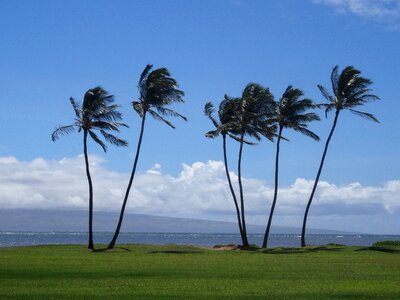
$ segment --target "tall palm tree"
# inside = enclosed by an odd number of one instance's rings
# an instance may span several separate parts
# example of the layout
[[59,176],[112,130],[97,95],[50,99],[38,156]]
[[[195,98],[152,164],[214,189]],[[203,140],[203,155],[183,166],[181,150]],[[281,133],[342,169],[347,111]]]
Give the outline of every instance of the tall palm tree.
[[369,79],[362,77],[360,71],[351,66],[346,67],[339,75],[339,67],[335,66],[331,74],[331,80],[333,95],[331,95],[325,87],[318,85],[319,90],[329,103],[319,105],[320,107],[325,108],[325,116],[332,110],[334,110],[335,114],[332,127],[325,144],[324,150],[310,197],[307,204],[304,216],[302,229],[301,242],[302,247],[306,246],[305,239],[306,224],[309,210],[317,187],[330,141],[337,124],[338,118],[341,111],[347,109],[354,114],[371,121],[379,123],[376,117],[369,113],[364,112],[354,109],[370,101],[379,100],[379,97],[371,93],[372,90],[369,87],[373,82]]
[[183,98],[184,92],[178,89],[178,84],[176,80],[172,78],[169,72],[166,68],[159,68],[152,71],[151,70],[153,66],[149,63],[144,69],[140,77],[138,85],[139,93],[139,97],[138,101],[133,101],[132,104],[133,108],[142,119],[140,132],[133,167],[122,205],[119,220],[113,237],[107,248],[112,249],[116,242],[122,225],[125,209],[135,174],[138,161],[143,136],[146,117],[148,113],[155,119],[163,122],[173,129],[174,125],[164,118],[168,116],[177,117],[187,121],[185,117],[171,109],[164,107],[177,102],[184,102]]
[[280,143],[282,136],[283,129],[292,129],[313,139],[318,141],[319,139],[318,135],[308,129],[308,123],[320,119],[318,115],[314,113],[305,113],[306,111],[315,107],[311,99],[301,98],[305,95],[303,91],[292,86],[288,86],[276,106],[275,114],[272,118],[278,126],[278,134],[276,146],[275,173],[275,178],[274,195],[271,207],[266,229],[262,246],[263,248],[267,248],[269,234],[275,207],[277,202],[278,190],[279,155],[280,149]]
[[[245,88],[239,101],[237,113],[237,121],[235,131],[238,133],[240,146],[239,145],[238,166],[238,177],[240,200],[240,205],[242,224],[243,233],[247,238],[247,233],[245,217],[244,195],[243,191],[241,167],[242,163],[243,146],[245,136],[253,138],[257,141],[261,141],[261,135],[272,141],[276,133],[276,125],[270,120],[275,110],[275,102],[272,95],[268,89],[258,84],[250,83]],[[247,243],[244,247],[249,246]]]
[[[241,215],[235,191],[234,190],[229,172],[227,156],[226,145],[226,137],[228,136],[232,138],[237,141],[240,141],[235,130],[235,124],[236,114],[239,102],[237,98],[232,98],[225,95],[224,100],[220,103],[218,111],[218,116],[219,122],[214,116],[214,106],[210,101],[205,104],[204,112],[207,117],[211,120],[216,129],[212,131],[206,132],[206,137],[210,138],[214,138],[221,134],[223,143],[223,151],[225,170],[229,186],[233,199],[236,211],[238,225],[243,245],[248,245],[247,236],[244,234],[243,229]],[[245,141],[243,142],[251,144],[250,142]]]
[[65,126],[59,126],[51,135],[52,140],[56,141],[60,135],[68,134],[74,131],[83,132],[83,142],[86,172],[89,188],[89,235],[88,248],[94,250],[93,239],[93,229],[92,225],[93,217],[93,187],[90,173],[87,149],[87,139],[88,135],[98,144],[99,144],[106,153],[107,147],[95,132],[96,129],[101,133],[105,140],[116,146],[127,146],[128,142],[107,132],[112,131],[118,132],[120,126],[127,127],[127,124],[117,122],[122,119],[122,114],[117,110],[120,106],[113,104],[114,100],[113,96],[108,94],[105,90],[100,87],[96,87],[88,90],[85,94],[83,102],[81,106],[72,96],[70,100],[75,113],[75,123]]

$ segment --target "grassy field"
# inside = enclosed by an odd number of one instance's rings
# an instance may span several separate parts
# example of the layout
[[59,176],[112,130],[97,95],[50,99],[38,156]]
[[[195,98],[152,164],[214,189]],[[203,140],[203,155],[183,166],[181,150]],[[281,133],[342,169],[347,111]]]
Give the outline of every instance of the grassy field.
[[131,299],[271,299],[400,299],[400,246],[370,247],[351,247],[333,246],[311,247],[304,250],[277,248],[265,252],[259,251],[218,251],[188,246],[167,245],[163,246],[149,245],[125,245],[111,252],[90,252],[80,245],[62,245],[58,246],[46,246],[7,248],[0,249],[0,299],[89,299],[98,298]]

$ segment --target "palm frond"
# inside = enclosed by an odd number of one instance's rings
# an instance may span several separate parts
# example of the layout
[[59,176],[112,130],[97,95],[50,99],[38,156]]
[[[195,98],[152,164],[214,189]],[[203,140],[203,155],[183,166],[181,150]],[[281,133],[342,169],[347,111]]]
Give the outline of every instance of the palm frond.
[[365,119],[378,123],[380,123],[378,119],[373,115],[369,113],[358,111],[353,109],[349,109],[352,113]]
[[325,108],[325,116],[327,119],[328,114],[332,109],[333,111],[333,106],[329,106]]
[[119,132],[119,127],[129,127],[127,124],[115,122],[108,122],[100,121],[96,121],[91,123],[91,128],[95,129],[99,129],[108,130]]
[[296,99],[296,101],[292,101],[291,105],[289,107],[289,111],[292,113],[300,113],[310,109],[315,109],[316,107],[316,105],[313,100],[306,98],[302,98],[304,99]]
[[338,71],[339,67],[337,64],[333,69],[331,75],[331,80],[332,90],[336,98],[340,97],[339,96],[339,90],[338,92],[339,86],[338,87],[339,76]]
[[88,132],[91,137],[95,142],[101,146],[104,152],[107,152],[107,147],[104,143],[104,142],[100,140],[100,139],[93,131],[89,130],[88,131]]
[[[240,142],[241,141],[240,136],[237,136],[233,134],[228,133],[227,135],[234,140],[238,142]],[[244,138],[243,141],[244,143]]]
[[290,104],[290,107],[294,103],[298,101],[298,99],[304,95],[304,92],[301,90],[297,88],[295,88],[291,85],[289,85],[284,92],[282,96],[279,101],[281,105],[285,106],[286,105]]
[[305,124],[314,121],[319,121],[320,119],[320,118],[317,114],[313,113],[304,113],[306,114],[291,115],[286,118],[287,124],[296,124],[294,125],[301,124]]
[[343,108],[350,108],[363,105],[364,104],[373,101],[379,100],[381,99],[377,96],[372,94],[360,94],[360,95],[353,97],[346,98],[344,104],[343,103]]
[[117,110],[118,108],[119,110],[120,106],[115,104],[114,105],[104,106],[98,108],[97,110],[93,112],[93,118],[94,118],[100,121],[118,121],[122,119],[122,113]]
[[278,126],[275,124],[271,125],[266,125],[256,130],[258,131],[265,137],[272,142],[274,142],[274,138],[278,137],[279,136],[277,133]]
[[353,67],[354,66],[348,66],[344,69],[343,69],[338,79],[337,78],[338,90],[339,94],[338,98],[343,97],[341,96],[346,95],[349,90],[353,89],[358,86],[360,86],[360,84],[365,86],[364,83],[368,85],[369,80],[361,77],[360,74],[361,72]]
[[246,130],[246,133],[245,134],[250,137],[255,139],[257,141],[261,141],[261,135],[265,135],[268,139],[269,135],[270,134],[265,134],[265,132],[260,130]]
[[[282,135],[281,134],[280,138],[285,141],[288,141],[289,143],[290,139],[285,137]],[[278,134],[277,137],[279,136]]]
[[101,130],[100,131],[101,133],[107,141],[116,146],[128,146],[128,142],[126,140],[118,138],[115,136],[106,132],[107,131]]
[[165,119],[157,113],[154,111],[150,109],[148,111],[153,118],[159,121],[162,121],[163,122],[170,127],[174,129],[176,128],[172,123]]
[[[240,137],[229,133],[227,135],[234,140],[238,142],[242,141],[241,140]],[[249,145],[257,145],[258,143],[251,142],[245,139],[243,139],[243,143]]]
[[218,129],[223,133],[230,133],[238,136],[241,131],[242,126],[237,119],[232,119],[232,120],[228,122],[222,123],[218,126]]
[[147,64],[143,71],[142,72],[140,76],[139,82],[139,86],[142,83],[147,76],[150,70],[152,69],[153,65],[151,64]]
[[310,130],[302,126],[297,126],[299,127],[293,127],[294,130],[303,134],[317,141],[321,140],[320,139],[320,137],[316,134]]
[[323,104],[316,104],[316,107],[322,109],[320,108],[324,109],[325,117],[327,118],[328,113],[335,108],[335,104],[331,103],[326,104],[322,103]]
[[178,117],[184,120],[185,121],[187,121],[187,118],[184,116],[171,109],[160,106],[155,106],[156,109],[158,113],[164,116],[167,116]]
[[219,124],[217,120],[215,119],[214,114],[214,107],[212,103],[211,102],[207,102],[205,105],[204,109],[204,113],[211,121],[216,128],[220,127],[219,126]]
[[76,130],[77,126],[75,125],[68,125],[66,126],[60,126],[54,130],[52,134],[51,133],[51,138],[54,143],[57,139],[58,139],[60,135],[63,135],[68,134]]
[[80,107],[79,108],[79,103],[75,101],[76,100],[72,97],[70,97],[70,102],[73,107],[75,114],[78,119],[81,118],[81,112],[82,114]]
[[217,137],[220,133],[220,132],[217,128],[217,130],[208,131],[205,135],[205,137],[213,139],[213,138]]
[[321,85],[317,85],[317,86],[322,94],[329,102],[334,103],[335,103],[335,98],[329,94],[329,93],[325,87]]

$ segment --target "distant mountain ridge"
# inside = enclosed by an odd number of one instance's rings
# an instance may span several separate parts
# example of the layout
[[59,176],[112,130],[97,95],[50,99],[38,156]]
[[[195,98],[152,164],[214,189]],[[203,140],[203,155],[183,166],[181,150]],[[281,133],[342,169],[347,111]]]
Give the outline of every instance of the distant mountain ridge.
[[[87,211],[77,210],[50,210],[28,209],[0,209],[0,231],[8,231],[57,232],[87,232]],[[195,219],[179,218],[127,213],[124,218],[124,222],[122,228],[122,232],[153,232],[164,233],[168,232],[179,233],[238,233],[237,223],[229,222]],[[96,211],[94,214],[94,221],[93,225],[96,232],[112,232],[115,228],[119,214],[115,212],[110,212]],[[271,226],[271,234],[300,234],[300,228],[291,227]],[[320,229],[310,229],[307,230],[309,234],[353,234],[348,232]],[[264,233],[265,227],[258,225],[248,225],[248,233]]]

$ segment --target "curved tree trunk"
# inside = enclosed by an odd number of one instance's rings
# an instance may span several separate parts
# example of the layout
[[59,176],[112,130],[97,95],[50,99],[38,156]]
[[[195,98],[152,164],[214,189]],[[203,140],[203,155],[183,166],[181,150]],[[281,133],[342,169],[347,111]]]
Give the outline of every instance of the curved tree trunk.
[[244,203],[243,189],[241,177],[241,163],[243,146],[244,142],[243,143],[244,138],[244,134],[242,132],[240,140],[240,145],[238,161],[238,180],[240,193],[241,209],[242,228],[243,234],[244,239],[243,244],[244,247],[248,247],[249,245],[247,238],[247,233],[245,220]]
[[246,238],[243,232],[243,230],[241,222],[240,211],[237,200],[236,195],[234,191],[229,172],[227,159],[226,146],[226,134],[222,134],[223,140],[223,150],[225,169],[227,178],[229,185],[230,190],[233,198],[236,210],[238,225],[243,245],[244,244],[246,240]]
[[307,204],[303,221],[302,231],[301,238],[301,247],[306,247],[305,238],[306,224],[309,210],[316,190],[319,180],[324,163],[325,158],[327,153],[328,147],[334,131],[336,126],[340,110],[336,110],[334,121],[329,135],[327,141],[326,140],[324,151],[321,160],[320,164],[314,184],[310,197]]
[[89,169],[89,164],[87,150],[87,134],[88,134],[87,130],[84,130],[84,137],[83,141],[84,147],[84,152],[85,162],[86,172],[89,188],[89,222],[88,227],[89,225],[88,232],[89,237],[88,244],[88,249],[94,250],[93,237],[93,229],[92,225],[93,221],[93,188],[92,181]]
[[125,210],[132,184],[135,174],[139,156],[142,141],[144,130],[145,120],[146,116],[146,112],[145,112],[142,118],[141,127],[141,129],[138,141],[136,154],[134,162],[133,167],[129,181],[124,198],[117,227],[113,237],[107,248],[112,249],[115,245],[116,242],[119,235],[123,220]]
[[279,157],[280,146],[281,136],[283,128],[281,125],[279,128],[279,135],[277,140],[276,151],[275,172],[275,179],[274,196],[267,225],[266,229],[262,246],[263,248],[267,248],[268,241],[272,219],[274,211],[276,204],[278,192],[278,183]]

